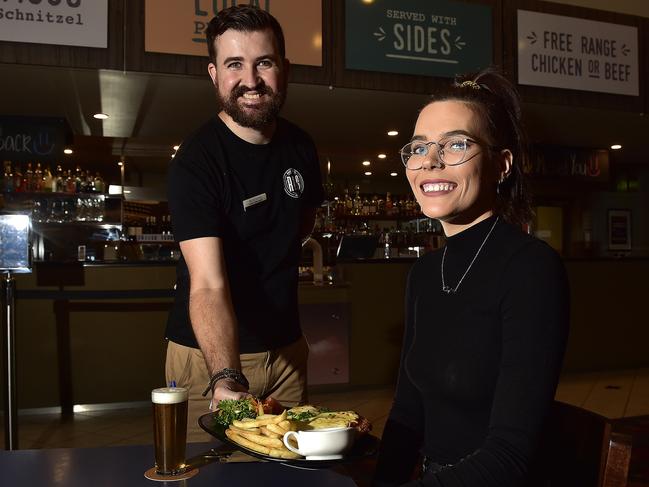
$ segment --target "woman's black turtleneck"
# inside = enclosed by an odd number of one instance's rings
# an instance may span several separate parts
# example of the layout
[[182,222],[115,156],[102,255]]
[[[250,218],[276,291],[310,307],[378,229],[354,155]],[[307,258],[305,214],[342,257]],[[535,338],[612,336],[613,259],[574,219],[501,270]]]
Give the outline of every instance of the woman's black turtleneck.
[[[569,316],[569,290],[564,268],[559,256],[546,243],[525,234],[515,227],[500,220],[455,294],[442,292],[441,275],[442,249],[426,255],[415,263],[409,275],[406,296],[406,323],[400,370],[395,399],[383,436],[376,477],[376,485],[400,485],[408,480],[421,453],[437,464],[449,466],[436,473],[429,473],[408,485],[455,487],[501,487],[527,485],[540,433],[554,397],[567,337]],[[447,285],[455,288],[495,221],[494,216],[448,238],[443,277]]]

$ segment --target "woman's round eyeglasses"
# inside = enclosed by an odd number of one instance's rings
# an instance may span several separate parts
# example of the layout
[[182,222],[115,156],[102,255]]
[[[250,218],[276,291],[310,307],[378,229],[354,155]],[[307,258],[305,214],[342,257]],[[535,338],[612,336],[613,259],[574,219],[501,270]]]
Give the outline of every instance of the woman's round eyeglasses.
[[[425,160],[430,154],[431,146],[435,145],[438,160],[445,165],[452,166],[456,166],[468,161],[467,155],[473,155],[473,147],[481,144],[470,138],[462,136],[463,137],[453,137],[440,140],[427,142],[419,140],[412,141],[405,145],[399,152],[403,163],[406,168],[412,170],[417,170],[422,168]],[[486,146],[491,149],[497,149],[494,147]]]

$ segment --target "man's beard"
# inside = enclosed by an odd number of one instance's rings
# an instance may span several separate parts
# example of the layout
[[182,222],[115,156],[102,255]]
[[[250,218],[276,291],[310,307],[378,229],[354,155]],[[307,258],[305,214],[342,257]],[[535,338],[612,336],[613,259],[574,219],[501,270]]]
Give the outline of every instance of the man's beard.
[[[217,87],[217,95],[221,104],[222,108],[238,125],[259,130],[268,126],[275,121],[285,101],[285,92],[275,92],[262,82],[253,89],[243,86],[239,86],[232,91],[228,96],[222,96]],[[243,108],[239,106],[238,100],[244,93],[250,91],[254,91],[262,95],[269,95],[270,101],[262,104],[255,108]]]

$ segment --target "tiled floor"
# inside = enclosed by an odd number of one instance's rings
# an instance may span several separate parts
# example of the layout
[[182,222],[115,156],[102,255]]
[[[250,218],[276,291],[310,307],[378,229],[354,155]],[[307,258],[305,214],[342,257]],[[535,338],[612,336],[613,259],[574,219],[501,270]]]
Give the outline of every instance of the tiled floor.
[[639,369],[610,372],[593,372],[578,374],[571,374],[562,378],[556,393],[556,399],[567,403],[576,405],[610,418],[616,418],[636,416],[649,414],[649,368],[641,368]]
[[[57,414],[23,414],[19,416],[19,449],[74,447],[92,447],[133,444],[147,444],[152,442],[150,407],[75,413],[73,420],[63,422]],[[558,400],[577,405],[612,418],[649,414],[649,368],[626,371],[572,374],[562,378],[556,396]],[[374,435],[381,436],[392,400],[392,388],[379,388],[337,392],[311,394],[311,401],[315,404],[321,404],[333,409],[351,409],[360,412],[372,422]]]

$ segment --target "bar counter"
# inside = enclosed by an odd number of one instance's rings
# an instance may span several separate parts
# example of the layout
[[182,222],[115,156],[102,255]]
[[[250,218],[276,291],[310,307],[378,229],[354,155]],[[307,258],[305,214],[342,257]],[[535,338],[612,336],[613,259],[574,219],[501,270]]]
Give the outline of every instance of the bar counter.
[[[150,390],[163,384],[166,343],[164,336],[167,311],[172,301],[176,262],[144,262],[36,264],[33,274],[17,275],[16,337],[18,402],[20,409],[57,407],[71,397],[75,404],[146,401]],[[299,288],[300,313],[304,330],[311,347],[309,378],[313,388],[352,388],[393,383],[397,373],[403,326],[403,301],[407,276],[414,259],[376,260],[340,263],[335,267],[335,283],[320,284],[301,282]],[[646,345],[649,341],[649,328],[642,326],[645,300],[649,292],[649,259],[565,259],[571,285],[572,314],[570,335],[563,372],[622,369],[649,366]],[[431,276],[431,287],[438,284],[436,276]]]

